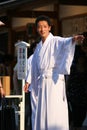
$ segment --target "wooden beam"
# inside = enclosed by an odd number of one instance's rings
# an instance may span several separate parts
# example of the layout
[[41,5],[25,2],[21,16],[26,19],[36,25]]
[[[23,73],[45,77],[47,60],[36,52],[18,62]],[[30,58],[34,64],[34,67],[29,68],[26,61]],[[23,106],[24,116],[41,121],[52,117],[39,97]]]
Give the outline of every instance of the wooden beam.
[[17,9],[20,8],[20,10],[29,9],[27,10],[32,10],[40,7],[47,6],[47,5],[54,4],[58,3],[59,0],[33,0],[33,1],[23,4],[19,7],[17,7]]
[[23,10],[26,9],[30,10],[44,6],[55,3],[58,3],[58,0],[29,0],[31,1],[27,0],[23,0],[19,1],[16,1],[8,3],[2,4],[0,2],[0,11],[13,10],[17,10],[15,9],[19,10]]
[[20,11],[22,12],[13,11],[15,12],[11,11],[13,12],[8,12],[11,17],[22,17],[31,18],[35,18],[40,15],[46,15],[50,17],[50,18],[54,18],[55,19],[58,14],[58,12],[56,11]]
[[82,6],[85,5],[83,6],[87,5],[87,0],[59,0],[59,4],[68,5],[79,5],[77,6],[82,5]]

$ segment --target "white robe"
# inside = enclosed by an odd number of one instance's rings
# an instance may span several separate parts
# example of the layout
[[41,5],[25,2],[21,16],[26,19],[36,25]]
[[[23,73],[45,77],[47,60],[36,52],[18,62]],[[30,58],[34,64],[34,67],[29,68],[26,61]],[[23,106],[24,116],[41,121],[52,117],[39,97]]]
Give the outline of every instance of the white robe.
[[[33,130],[34,125],[33,125],[35,120],[35,116],[36,108],[37,99],[36,99],[32,90],[32,83],[29,87],[30,95],[31,104],[31,108],[32,112],[31,117],[32,128]],[[27,81],[30,85],[31,81],[31,68],[32,62],[33,54],[28,58],[27,63],[27,70],[26,79],[25,77],[26,83]]]
[[72,45],[72,37],[68,38],[64,38],[56,36],[54,36],[50,33],[42,46],[42,41],[38,44],[36,50],[35,50],[32,62],[32,76],[31,80],[32,86],[32,90],[37,98],[37,102],[35,120],[34,129],[32,130],[69,130],[68,115],[68,109],[66,95],[65,91],[65,87],[64,74],[68,74],[70,73],[70,69],[74,54],[75,46],[74,42]]

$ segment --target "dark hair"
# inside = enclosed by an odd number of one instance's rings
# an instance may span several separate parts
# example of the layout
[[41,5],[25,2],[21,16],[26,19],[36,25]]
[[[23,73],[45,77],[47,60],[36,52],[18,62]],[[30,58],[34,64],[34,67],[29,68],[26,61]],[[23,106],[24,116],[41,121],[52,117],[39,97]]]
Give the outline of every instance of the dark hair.
[[51,22],[49,17],[44,15],[42,15],[38,17],[37,18],[35,22],[36,28],[39,21],[46,21],[47,22],[49,26],[51,26]]

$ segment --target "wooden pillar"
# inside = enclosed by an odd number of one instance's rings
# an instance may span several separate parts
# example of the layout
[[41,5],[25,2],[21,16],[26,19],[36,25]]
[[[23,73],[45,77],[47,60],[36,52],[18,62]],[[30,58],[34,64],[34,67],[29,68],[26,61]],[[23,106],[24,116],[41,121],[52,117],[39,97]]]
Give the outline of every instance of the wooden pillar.
[[10,95],[10,76],[3,76],[2,79],[2,83],[5,93],[5,95]]

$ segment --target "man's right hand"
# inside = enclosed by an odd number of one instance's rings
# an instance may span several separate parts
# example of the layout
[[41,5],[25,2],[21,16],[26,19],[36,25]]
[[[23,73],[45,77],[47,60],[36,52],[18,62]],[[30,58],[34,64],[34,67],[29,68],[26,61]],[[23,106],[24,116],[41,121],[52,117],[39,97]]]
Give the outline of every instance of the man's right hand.
[[29,87],[30,85],[27,81],[24,86],[24,90],[27,94],[29,91]]

